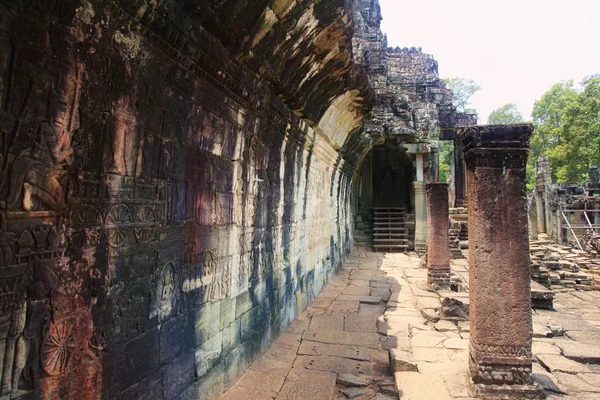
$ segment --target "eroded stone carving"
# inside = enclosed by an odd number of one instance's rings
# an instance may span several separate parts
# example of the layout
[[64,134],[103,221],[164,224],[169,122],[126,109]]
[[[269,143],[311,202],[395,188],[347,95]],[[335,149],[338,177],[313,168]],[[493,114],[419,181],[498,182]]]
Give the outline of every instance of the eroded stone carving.
[[70,147],[71,133],[66,130],[69,111],[68,104],[60,97],[56,101],[54,116],[49,120],[40,117],[34,121],[30,129],[32,144],[17,156],[10,170],[9,190],[7,200],[7,206],[12,209],[21,198],[22,206],[25,211],[32,211],[37,206],[33,203],[36,199],[41,203],[37,208],[45,207],[54,211],[62,211],[65,207],[64,189],[61,181],[65,175],[63,166],[72,163],[71,156],[74,150]]

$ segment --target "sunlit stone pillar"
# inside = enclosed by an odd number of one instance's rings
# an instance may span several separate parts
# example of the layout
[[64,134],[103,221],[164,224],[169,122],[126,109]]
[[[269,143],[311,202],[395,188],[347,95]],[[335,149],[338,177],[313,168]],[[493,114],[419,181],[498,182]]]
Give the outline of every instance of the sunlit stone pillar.
[[537,209],[535,201],[535,196],[531,196],[528,200],[528,206],[529,228],[530,240],[537,240],[538,238],[537,212]]
[[414,199],[415,221],[415,250],[420,251],[424,251],[427,243],[427,210],[426,206],[425,183],[420,181],[415,181],[411,184],[413,185]]
[[427,199],[427,218],[428,222],[427,243],[427,257],[428,283],[441,287],[449,286],[451,273],[450,266],[449,233],[448,190],[448,184],[444,183],[430,183],[426,185]]
[[466,129],[462,137],[466,161],[469,228],[470,350],[469,365],[473,397],[518,398],[544,398],[544,393],[531,380],[532,356],[532,333],[529,252],[525,175],[529,141],[534,126],[528,124],[518,125],[477,126]]

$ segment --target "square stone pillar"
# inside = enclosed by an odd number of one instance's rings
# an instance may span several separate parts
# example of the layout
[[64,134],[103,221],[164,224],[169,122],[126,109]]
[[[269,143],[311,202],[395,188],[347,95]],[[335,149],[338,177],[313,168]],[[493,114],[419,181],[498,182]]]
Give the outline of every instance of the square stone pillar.
[[536,205],[536,214],[538,233],[546,233],[545,225],[544,212],[543,198],[541,194],[536,187],[534,190],[535,201]]
[[451,273],[450,264],[449,235],[448,183],[430,183],[426,185],[427,199],[427,258],[428,280],[428,284],[434,284],[441,288],[449,286]]
[[465,177],[465,166],[463,150],[463,146],[461,142],[460,135],[454,141],[454,183],[455,187],[454,194],[455,198],[454,207],[465,207],[465,190],[466,186]]
[[462,135],[466,163],[469,230],[470,349],[469,366],[473,398],[544,398],[544,393],[531,379],[532,357],[532,332],[528,226],[525,172],[532,124],[516,125],[470,126]]
[[425,182],[413,181],[414,205],[415,229],[415,251],[424,251],[427,243],[427,210],[426,205]]
[[527,203],[528,207],[529,227],[529,236],[531,240],[538,240],[537,215],[537,208],[535,198],[535,194],[532,193],[530,196],[528,195]]

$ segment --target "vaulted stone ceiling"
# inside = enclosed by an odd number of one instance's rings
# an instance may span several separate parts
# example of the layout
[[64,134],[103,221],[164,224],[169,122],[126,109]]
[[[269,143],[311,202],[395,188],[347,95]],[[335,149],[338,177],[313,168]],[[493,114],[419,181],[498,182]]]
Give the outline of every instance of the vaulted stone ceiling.
[[[14,0],[0,2],[0,344],[0,393],[10,397],[80,399],[211,398],[233,383],[263,348],[307,306],[334,275],[352,244],[352,178],[372,145],[398,130],[413,138],[435,138],[437,114],[448,105],[447,92],[439,82],[435,62],[414,49],[388,52],[378,25],[380,17],[377,1],[308,0],[236,1],[148,0]],[[429,73],[424,81],[418,68],[399,71],[404,81],[388,80],[388,53],[409,67],[425,60]]]

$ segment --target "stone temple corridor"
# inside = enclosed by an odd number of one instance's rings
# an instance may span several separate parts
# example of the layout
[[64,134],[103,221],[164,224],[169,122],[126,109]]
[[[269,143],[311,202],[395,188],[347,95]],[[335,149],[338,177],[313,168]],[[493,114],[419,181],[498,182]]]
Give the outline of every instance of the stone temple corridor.
[[[380,28],[381,14],[378,0],[0,0],[0,400],[215,399],[426,398],[435,390],[442,398],[510,396],[537,398],[564,392],[584,400],[596,395],[598,358],[554,342],[544,344],[545,360],[533,364],[529,253],[524,176],[532,125],[478,126],[473,115],[456,113],[451,92],[439,78],[437,61],[417,48],[390,48]],[[401,254],[372,253],[373,209],[380,206],[401,206]],[[448,255],[450,208],[466,222],[468,205],[470,281],[458,279],[468,268]],[[448,204],[448,186],[437,183],[439,140],[454,140],[457,176],[454,204]],[[471,330],[464,315],[438,320],[430,313],[450,289],[455,313],[470,307]],[[596,316],[594,292],[583,298],[564,298]],[[597,336],[594,325],[576,340],[588,343]],[[539,384],[535,369],[541,365],[551,376]],[[547,389],[556,377],[559,390]]]

